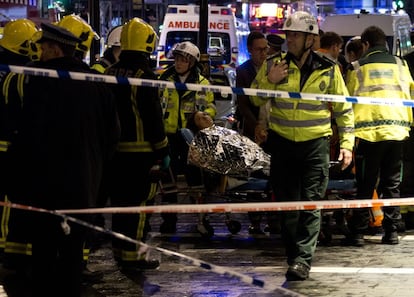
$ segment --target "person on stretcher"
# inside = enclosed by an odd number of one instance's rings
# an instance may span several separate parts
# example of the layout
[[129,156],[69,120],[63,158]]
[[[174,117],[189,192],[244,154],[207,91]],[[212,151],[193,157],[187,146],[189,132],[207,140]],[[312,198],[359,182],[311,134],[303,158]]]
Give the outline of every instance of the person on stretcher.
[[189,163],[214,172],[225,175],[248,177],[252,172],[261,171],[268,175],[270,166],[270,156],[264,152],[262,148],[248,138],[230,129],[215,125],[212,118],[206,113],[202,112],[195,112],[189,118],[187,124],[187,128],[192,131],[194,137],[189,144],[189,148],[188,159]]

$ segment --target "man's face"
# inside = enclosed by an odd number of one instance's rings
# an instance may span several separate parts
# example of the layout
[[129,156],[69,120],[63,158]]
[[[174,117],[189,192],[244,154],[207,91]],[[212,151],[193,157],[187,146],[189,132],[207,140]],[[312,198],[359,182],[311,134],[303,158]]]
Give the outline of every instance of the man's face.
[[41,53],[40,60],[44,62],[62,56],[60,55],[61,53],[57,45],[53,43],[46,41],[45,41],[40,44],[41,49]]
[[288,50],[291,53],[295,56],[301,56],[303,52],[303,50],[308,48],[312,46],[314,41],[314,35],[310,34],[307,34],[303,32],[290,31],[286,31],[286,38]]
[[250,55],[253,62],[256,66],[261,66],[265,60],[267,56],[268,48],[269,48],[267,40],[264,38],[254,39],[249,51]]

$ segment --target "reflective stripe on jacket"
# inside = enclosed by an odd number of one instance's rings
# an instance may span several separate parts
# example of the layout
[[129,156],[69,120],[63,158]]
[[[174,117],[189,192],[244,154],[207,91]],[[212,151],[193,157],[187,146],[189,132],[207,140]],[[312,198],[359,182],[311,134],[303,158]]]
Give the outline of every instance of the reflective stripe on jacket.
[[[333,112],[333,116],[336,120],[339,132],[341,148],[352,150],[354,143],[354,137],[353,133],[354,121],[352,106],[350,103],[343,103],[316,101],[288,98],[273,98],[257,96],[249,97],[254,105],[262,105],[270,99],[271,101],[269,128],[281,136],[292,141],[301,142],[332,135],[330,105]],[[337,65],[311,52],[311,62],[312,72],[303,85],[302,90],[300,86],[301,74],[300,70],[294,62],[290,60],[287,78],[277,84],[270,83],[267,78],[269,67],[280,58],[276,58],[269,62],[263,64],[251,86],[253,88],[275,90],[290,92],[297,92],[323,94],[348,95],[348,92],[342,77],[340,70]]]
[[[186,127],[187,123],[187,118],[196,111],[203,111],[208,113],[213,119],[216,114],[216,109],[214,101],[214,94],[211,92],[195,91],[171,89],[166,89],[162,91],[161,99],[164,115],[164,125],[166,133],[175,133],[178,129]],[[185,83],[193,83],[203,85],[210,85],[209,81],[204,76],[193,70]],[[176,82],[179,82],[178,74],[171,68],[168,70],[159,79]]]
[[[348,88],[351,95],[384,98],[392,100],[405,99],[413,98],[409,91],[413,86],[413,81],[408,67],[400,58],[390,55],[385,47],[374,47],[366,52],[359,61],[353,63],[354,70],[350,72],[348,83]],[[410,107],[397,107],[382,105],[354,104],[355,122],[355,133],[356,137],[373,142],[391,140],[402,140],[408,137],[411,123],[412,123],[412,112]]]

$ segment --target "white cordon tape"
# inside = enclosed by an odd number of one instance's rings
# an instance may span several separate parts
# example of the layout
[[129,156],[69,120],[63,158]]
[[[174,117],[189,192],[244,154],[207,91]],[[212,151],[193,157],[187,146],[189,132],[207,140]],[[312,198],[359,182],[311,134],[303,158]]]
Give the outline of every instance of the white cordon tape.
[[69,214],[116,213],[214,213],[231,212],[236,213],[270,211],[314,210],[331,209],[344,209],[357,208],[378,207],[389,206],[414,205],[414,198],[410,197],[408,198],[380,199],[354,200],[332,200],[310,201],[284,202],[267,202],[245,203],[230,203],[208,204],[199,204],[195,205],[191,204],[165,205],[148,206],[126,207],[91,208],[89,209],[75,209],[57,210],[56,213]]
[[319,94],[292,92],[287,92],[246,88],[241,88],[211,85],[187,84],[156,80],[120,77],[98,74],[65,71],[31,67],[8,65],[4,65],[0,64],[0,71],[4,71],[24,74],[38,76],[67,79],[91,81],[115,84],[121,84],[150,87],[155,87],[173,89],[187,90],[204,92],[208,91],[216,93],[254,96],[274,98],[286,98],[310,100],[314,101],[337,102],[347,102],[357,104],[383,105],[390,106],[399,107],[403,106],[408,107],[414,107],[414,101],[398,98],[388,98],[360,97],[336,95],[324,94]]
[[139,247],[139,252],[146,253],[150,250],[156,250],[166,255],[180,258],[189,265],[195,266],[229,278],[238,280],[247,284],[262,288],[267,292],[273,292],[283,294],[280,296],[299,297],[306,297],[303,295],[292,291],[272,283],[267,283],[262,280],[242,274],[236,271],[220,266],[216,265],[176,252],[166,249],[149,245],[108,229],[93,225],[80,219],[68,216],[51,210],[13,203],[0,201],[1,206],[38,212],[47,213],[63,218],[64,222],[70,221],[83,226],[109,235],[118,239],[132,243]]

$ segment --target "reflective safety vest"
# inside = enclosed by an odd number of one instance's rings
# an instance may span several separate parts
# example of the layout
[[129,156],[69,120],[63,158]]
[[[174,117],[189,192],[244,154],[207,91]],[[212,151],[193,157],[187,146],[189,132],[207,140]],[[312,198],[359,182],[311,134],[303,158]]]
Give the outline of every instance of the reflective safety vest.
[[[178,129],[186,127],[188,118],[193,112],[200,111],[207,112],[213,119],[216,114],[216,108],[214,102],[214,94],[211,92],[170,89],[166,89],[162,91],[161,100],[164,116],[164,125],[166,133],[176,133]],[[195,75],[195,81],[187,80],[186,83],[194,83],[202,85],[209,85],[209,82],[202,74],[192,74]],[[177,82],[178,77],[175,71],[171,71],[171,75],[163,75],[160,79]],[[168,74],[168,70],[163,74]]]
[[333,102],[329,104],[327,102],[278,97],[276,98],[270,98],[266,93],[266,89],[293,92],[342,95],[349,95],[340,71],[337,65],[312,52],[310,54],[312,72],[304,84],[300,88],[301,74],[300,70],[294,62],[290,60],[288,71],[288,77],[276,84],[269,82],[267,76],[270,68],[273,63],[279,62],[280,58],[277,57],[264,63],[260,69],[255,79],[252,83],[251,88],[263,89],[263,96],[251,96],[250,98],[253,104],[258,106],[264,104],[270,99],[271,105],[269,119],[269,128],[281,136],[289,140],[297,142],[301,142],[332,135],[331,122],[331,108],[338,127],[338,131],[340,138],[340,147],[352,151],[354,144],[354,137],[353,133],[354,121],[352,106],[350,103],[339,103]]
[[[386,98],[390,100],[407,99],[412,99],[411,91],[414,84],[408,66],[400,58],[390,55],[385,47],[374,47],[364,54],[360,60],[352,63],[354,69],[350,72],[348,80],[348,88],[351,95],[373,97]],[[413,120],[411,108],[407,107],[399,107],[380,105],[354,104],[355,124],[355,133],[356,137],[372,142],[391,140],[403,140],[409,136],[410,126]]]

